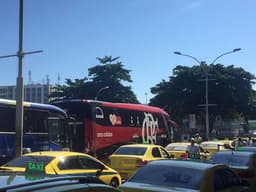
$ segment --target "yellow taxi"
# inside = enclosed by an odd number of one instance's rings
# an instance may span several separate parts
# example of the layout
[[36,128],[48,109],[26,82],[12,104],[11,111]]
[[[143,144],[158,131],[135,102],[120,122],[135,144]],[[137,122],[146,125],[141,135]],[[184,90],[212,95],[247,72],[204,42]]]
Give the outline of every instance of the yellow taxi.
[[229,141],[217,140],[215,141],[205,141],[200,144],[201,147],[208,152],[209,152],[210,156],[212,156],[215,152],[219,151],[230,150],[234,149],[231,146],[232,141]]
[[77,175],[96,176],[100,179],[105,183],[112,186],[116,187],[121,184],[121,177],[118,172],[103,163],[95,158],[87,154],[74,152],[60,151],[44,151],[42,152],[36,152],[28,153],[17,158],[1,166],[0,169],[5,170],[21,172],[25,172],[28,169],[42,169],[46,174],[53,175]]
[[[186,151],[189,144],[191,143],[187,142],[175,142],[168,144],[165,148],[166,150],[172,158],[177,158],[175,159],[184,158],[188,158],[188,155]],[[199,145],[200,154],[200,159],[203,160],[207,159],[209,157],[209,153],[208,153]],[[198,145],[198,144],[194,144],[197,145]]]
[[130,178],[138,169],[146,164],[151,161],[155,160],[166,159],[170,158],[170,157],[168,153],[163,147],[159,145],[149,144],[132,144],[128,145],[123,145],[118,148],[113,154],[109,156],[110,164],[111,167],[119,172],[123,180],[126,180]]

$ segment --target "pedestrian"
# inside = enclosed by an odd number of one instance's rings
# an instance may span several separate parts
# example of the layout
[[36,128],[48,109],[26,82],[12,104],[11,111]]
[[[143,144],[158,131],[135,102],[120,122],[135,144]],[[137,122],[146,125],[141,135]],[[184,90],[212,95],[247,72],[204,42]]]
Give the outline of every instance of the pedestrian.
[[248,146],[252,146],[253,145],[253,141],[251,137],[249,137],[247,143]]
[[193,138],[191,138],[190,143],[190,145],[188,145],[186,151],[188,155],[189,158],[197,159],[199,158],[200,160],[200,153],[199,146],[195,143],[195,139]]
[[194,138],[195,142],[195,143],[200,144],[201,144],[202,140],[202,138],[199,133],[196,133]]
[[235,145],[235,150],[238,150],[239,147],[244,146],[243,142],[241,137],[240,137],[236,140]]

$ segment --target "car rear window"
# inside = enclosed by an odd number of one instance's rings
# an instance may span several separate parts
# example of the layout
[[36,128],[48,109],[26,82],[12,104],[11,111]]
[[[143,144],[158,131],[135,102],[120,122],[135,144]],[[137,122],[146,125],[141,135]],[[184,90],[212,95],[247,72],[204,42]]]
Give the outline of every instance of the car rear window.
[[229,154],[217,154],[217,153],[215,154],[211,157],[209,161],[215,163],[224,164],[230,166],[248,166],[249,162],[249,156],[244,156],[246,155],[241,156]]
[[131,182],[135,182],[149,184],[156,185],[164,187],[182,187],[192,189],[199,189],[200,185],[200,182],[203,175],[203,171],[201,170],[189,168],[164,165],[154,165],[148,164],[148,165],[140,169],[137,172],[129,181]]
[[46,156],[22,156],[9,162],[4,166],[9,167],[21,167],[26,168],[26,167],[29,161],[30,162],[35,162],[33,163],[39,162],[44,164],[45,165],[46,165],[51,161],[55,158],[54,157]]
[[179,151],[186,151],[187,150],[187,146],[166,146],[165,148],[166,150]]
[[[203,143],[200,145],[204,148],[218,149],[216,148],[218,148],[218,144],[216,143]],[[220,144],[219,143],[219,145],[220,145]]]
[[147,149],[146,147],[122,147],[120,148],[116,151],[113,153],[116,155],[136,155],[143,156],[145,153]]

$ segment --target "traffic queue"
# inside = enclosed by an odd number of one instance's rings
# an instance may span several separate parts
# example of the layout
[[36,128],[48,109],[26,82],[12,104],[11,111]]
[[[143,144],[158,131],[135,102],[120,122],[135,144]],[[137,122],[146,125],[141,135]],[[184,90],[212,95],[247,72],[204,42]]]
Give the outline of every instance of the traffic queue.
[[[31,152],[25,154],[8,162],[0,167],[0,180],[9,182],[0,183],[0,189],[4,191],[71,191],[78,188],[76,185],[80,185],[79,190],[84,191],[121,191],[125,192],[142,191],[160,192],[165,191],[189,191],[212,192],[232,191],[235,192],[256,191],[256,146],[251,142],[244,142],[245,139],[209,141],[200,141],[200,144],[195,138],[191,138],[190,142],[178,142],[169,144],[164,147],[159,145],[151,144],[132,144],[122,145],[109,156],[109,164],[107,165],[96,158],[90,155],[82,153],[63,151],[53,151]],[[57,185],[51,185],[53,181]]]

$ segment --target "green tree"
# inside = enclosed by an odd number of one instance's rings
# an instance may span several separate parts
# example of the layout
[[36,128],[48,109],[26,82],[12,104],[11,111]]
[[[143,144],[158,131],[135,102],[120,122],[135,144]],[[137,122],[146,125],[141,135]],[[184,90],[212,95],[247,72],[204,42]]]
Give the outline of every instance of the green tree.
[[107,86],[109,87],[108,89],[103,92],[105,93],[100,94],[100,100],[115,102],[138,103],[139,103],[135,95],[132,91],[131,86],[124,86],[123,83],[130,83],[132,82],[130,74],[130,70],[124,69],[124,65],[119,61],[117,60],[121,57],[112,58],[111,56],[106,56],[102,58],[97,58],[97,59],[100,63],[100,64],[88,69],[91,82],[92,86],[95,88],[94,93],[96,95],[98,91],[102,88]]
[[[55,91],[49,96],[51,100],[72,98],[73,99],[83,98],[88,99],[95,99],[95,96],[102,90],[99,95],[97,99],[112,102],[139,103],[135,95],[132,91],[131,86],[125,86],[121,83],[130,83],[132,82],[130,74],[130,70],[124,69],[122,62],[118,61],[119,57],[112,58],[112,56],[106,56],[102,58],[96,58],[101,63],[97,65],[88,69],[88,76],[81,79],[76,79],[73,81],[70,79],[66,79],[65,85],[58,85],[54,87]],[[103,91],[102,89],[102,88],[107,87],[109,88]]]
[[66,79],[65,81],[65,85],[56,85],[54,88],[54,90],[49,96],[50,99],[53,100],[73,98],[73,99],[78,98],[84,98],[88,97],[88,89],[88,84],[87,80],[89,80],[85,77],[86,78],[78,79],[74,79],[74,81],[73,81],[70,79]]
[[223,118],[230,119],[234,118],[241,114],[246,117],[255,109],[255,92],[252,88],[253,83],[254,85],[255,76],[246,71],[241,68],[236,68],[232,65],[226,67],[220,64],[214,65],[205,65],[205,69],[200,66],[194,66],[190,67],[184,66],[178,66],[174,68],[173,75],[169,77],[169,81],[164,80],[155,86],[151,88],[151,92],[156,95],[150,101],[150,105],[156,105],[165,108],[171,115],[175,119],[181,122],[181,120],[189,114],[194,113],[205,118],[205,105],[205,70],[207,70],[209,79],[208,84],[208,96],[209,104],[216,104],[213,106],[209,107],[210,126],[211,128],[211,123],[217,114],[222,116]]

